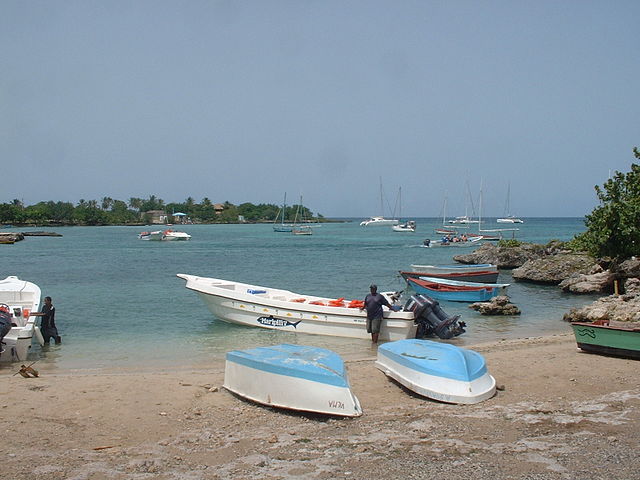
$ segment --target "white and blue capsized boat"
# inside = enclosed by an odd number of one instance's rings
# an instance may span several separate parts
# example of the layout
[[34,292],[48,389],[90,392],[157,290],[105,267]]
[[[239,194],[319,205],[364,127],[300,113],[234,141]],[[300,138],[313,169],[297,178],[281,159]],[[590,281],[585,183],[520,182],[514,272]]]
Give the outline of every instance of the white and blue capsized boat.
[[306,412],[349,417],[356,417],[362,415],[362,409],[358,400],[351,390],[342,358],[333,351],[317,347],[287,344],[282,344],[274,346],[260,347],[246,350],[231,351],[226,354],[225,373],[223,387],[239,396],[264,405]]
[[496,393],[496,380],[488,373],[484,357],[475,351],[461,348],[450,344],[418,339],[407,339],[386,343],[378,347],[376,367],[390,377],[417,394],[442,402],[460,404],[475,404],[490,398]]

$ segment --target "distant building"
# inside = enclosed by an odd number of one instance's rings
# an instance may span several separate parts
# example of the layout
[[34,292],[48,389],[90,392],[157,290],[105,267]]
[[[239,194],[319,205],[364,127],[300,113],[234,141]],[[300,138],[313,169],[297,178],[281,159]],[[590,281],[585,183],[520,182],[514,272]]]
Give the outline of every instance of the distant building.
[[144,213],[149,219],[150,224],[166,224],[168,220],[168,217],[165,211],[159,210],[150,210]]
[[214,204],[213,205],[214,210],[217,216],[223,213],[224,209],[224,204],[218,203]]

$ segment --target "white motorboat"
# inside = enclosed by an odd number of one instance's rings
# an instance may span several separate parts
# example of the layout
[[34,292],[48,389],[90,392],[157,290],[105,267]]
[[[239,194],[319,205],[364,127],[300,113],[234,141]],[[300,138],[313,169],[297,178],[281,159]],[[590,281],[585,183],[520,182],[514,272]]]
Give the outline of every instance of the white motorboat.
[[282,344],[277,346],[261,347],[245,350],[228,352],[226,356],[224,382],[223,386],[228,390],[242,397],[258,403],[274,407],[317,413],[350,417],[363,415],[360,403],[350,388],[344,363],[340,356],[331,350],[309,346]]
[[170,229],[163,232],[164,237],[163,238],[164,241],[186,241],[191,239],[191,235],[184,232],[176,231]]
[[476,224],[480,222],[477,220],[472,219],[468,216],[464,215],[466,216],[461,216],[455,217],[455,218],[448,221],[451,224]]
[[22,280],[15,276],[9,276],[0,282],[0,304],[8,313],[12,326],[11,330],[2,338],[0,361],[7,362],[25,361],[35,336],[40,345],[44,345],[44,341],[39,328],[36,324],[37,317],[29,315],[39,311],[41,295],[41,290],[36,284]]
[[175,231],[171,229],[166,230],[150,231],[141,232],[137,237],[142,240],[153,241],[186,241],[191,239],[191,235],[184,232]]
[[398,225],[399,221],[396,219],[387,219],[381,216],[375,216],[368,218],[370,219],[361,222],[360,225],[363,226],[389,226]]
[[376,367],[396,381],[420,395],[443,402],[461,404],[474,404],[490,398],[496,393],[496,381],[487,371],[485,360],[479,353],[449,344],[420,339],[407,339],[381,345],[378,349]]
[[412,220],[411,220],[401,224],[392,226],[392,230],[396,232],[415,232],[416,228],[416,222]]
[[157,231],[145,231],[138,234],[138,238],[141,240],[152,241],[159,241],[163,240],[163,232],[159,230]]
[[[241,325],[294,332],[366,339],[371,337],[366,331],[366,312],[359,310],[364,303],[360,300],[332,299],[295,293],[288,291],[220,279],[201,277],[185,274],[176,275],[186,281],[186,288],[198,293],[213,315],[220,320]],[[384,317],[379,338],[383,342],[415,337],[416,329],[413,311],[393,311],[384,307]],[[393,306],[393,293],[383,292]]]
[[451,237],[447,236],[446,238],[438,239],[437,240],[427,239],[423,240],[423,244],[421,246],[425,248],[448,247],[455,247],[460,248],[471,247],[480,245],[483,240],[482,236],[466,237]]
[[509,224],[524,223],[522,219],[512,216],[508,216],[510,217],[501,218],[497,218],[496,222],[505,224],[507,223]]

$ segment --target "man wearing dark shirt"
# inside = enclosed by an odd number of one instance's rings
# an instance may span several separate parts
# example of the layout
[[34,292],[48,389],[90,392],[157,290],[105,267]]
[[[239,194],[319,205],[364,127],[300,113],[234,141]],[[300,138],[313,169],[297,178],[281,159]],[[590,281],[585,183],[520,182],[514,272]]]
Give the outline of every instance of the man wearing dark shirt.
[[54,338],[56,344],[61,344],[61,338],[58,333],[55,323],[55,307],[53,306],[51,297],[47,296],[44,300],[44,304],[41,311],[30,315],[43,317],[41,323],[41,330],[45,344],[49,345],[50,338]]
[[377,286],[373,283],[370,287],[370,294],[367,295],[364,300],[364,307],[360,309],[366,309],[367,313],[367,332],[371,334],[374,345],[378,342],[378,338],[383,317],[383,305],[387,306],[390,310],[391,306],[385,297],[377,292]]

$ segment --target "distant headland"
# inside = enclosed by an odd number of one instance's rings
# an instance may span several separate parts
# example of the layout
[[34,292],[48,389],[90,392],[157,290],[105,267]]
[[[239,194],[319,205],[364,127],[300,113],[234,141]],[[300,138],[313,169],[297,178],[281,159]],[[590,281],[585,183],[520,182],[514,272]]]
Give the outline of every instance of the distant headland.
[[282,211],[283,207],[273,204],[255,204],[247,202],[237,206],[227,201],[220,203],[214,203],[206,197],[198,204],[191,196],[181,203],[167,203],[152,194],[146,199],[133,197],[126,201],[105,197],[100,200],[80,200],[76,203],[57,201],[45,201],[30,205],[24,205],[22,201],[15,199],[8,203],[0,203],[0,224],[20,226],[29,225],[53,225],[62,226],[85,225],[89,226],[110,225],[189,224],[267,223],[284,218],[284,222],[293,222],[297,212],[299,218],[303,218],[308,222],[321,223],[333,221],[318,213],[314,214],[303,205],[284,206],[284,216]]

